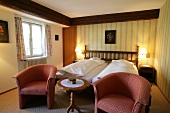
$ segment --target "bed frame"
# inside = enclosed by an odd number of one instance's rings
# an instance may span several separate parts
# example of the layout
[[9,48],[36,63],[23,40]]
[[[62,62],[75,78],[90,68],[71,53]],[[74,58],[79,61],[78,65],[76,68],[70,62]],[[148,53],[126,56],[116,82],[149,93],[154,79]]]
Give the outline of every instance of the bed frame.
[[136,51],[135,52],[129,51],[111,51],[95,50],[89,50],[87,49],[87,45],[85,45],[85,49],[84,52],[85,56],[84,59],[88,59],[94,57],[98,57],[102,59],[103,60],[110,62],[112,60],[124,59],[134,63],[138,68],[138,58],[139,46],[136,47]]

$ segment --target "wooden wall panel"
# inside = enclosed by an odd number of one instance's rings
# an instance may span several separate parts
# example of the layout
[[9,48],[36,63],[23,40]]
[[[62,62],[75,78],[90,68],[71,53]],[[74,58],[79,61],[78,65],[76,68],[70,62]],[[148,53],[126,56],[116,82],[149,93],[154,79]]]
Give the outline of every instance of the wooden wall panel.
[[76,32],[77,30],[75,26],[71,26],[73,27],[63,28],[63,66],[65,66],[72,63],[76,58],[76,54],[75,50],[76,46]]

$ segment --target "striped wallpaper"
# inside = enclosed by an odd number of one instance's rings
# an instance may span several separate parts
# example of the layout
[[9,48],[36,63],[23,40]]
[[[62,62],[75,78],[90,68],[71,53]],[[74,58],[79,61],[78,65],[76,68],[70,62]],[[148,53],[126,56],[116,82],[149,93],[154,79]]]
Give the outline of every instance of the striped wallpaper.
[[[170,26],[170,0],[166,0],[168,1],[161,7],[160,12],[159,19],[146,20],[134,21],[122,22],[110,23],[100,24],[86,25],[82,25],[77,27],[77,46],[79,46],[83,49],[84,49],[84,45],[88,45],[88,49],[104,50],[108,50],[135,51],[137,44],[141,48],[145,48],[149,54],[149,57],[145,59],[139,59],[139,64],[145,64],[154,65],[157,71],[156,82],[158,86],[169,101],[170,101],[170,68],[169,70],[170,62]],[[116,44],[105,44],[105,30],[116,30]]]
[[[77,46],[81,46],[81,47],[84,51],[84,45],[88,45],[88,49],[103,50],[108,50],[127,51],[135,51],[136,49],[136,45],[139,45],[140,48],[146,48],[147,52],[149,53],[150,57],[145,59],[140,59],[139,62],[141,64],[148,64],[153,65],[154,58],[155,52],[156,35],[157,25],[157,19],[153,19],[151,20],[130,21],[126,22],[106,23],[102,24],[85,25],[77,26]],[[116,44],[105,44],[105,30],[116,30]]]
[[162,91],[169,101],[170,101],[170,68],[170,0],[167,0],[167,1],[160,10],[160,15],[159,15],[157,32],[156,43],[155,60],[155,65],[157,72],[157,84],[158,86]]

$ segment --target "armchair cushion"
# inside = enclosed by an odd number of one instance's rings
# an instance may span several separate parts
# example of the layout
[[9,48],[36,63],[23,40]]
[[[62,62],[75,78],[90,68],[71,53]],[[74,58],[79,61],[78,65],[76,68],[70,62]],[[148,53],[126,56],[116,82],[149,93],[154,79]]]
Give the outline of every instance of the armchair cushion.
[[99,100],[97,105],[99,109],[100,109],[109,113],[113,112],[114,111],[116,113],[127,113],[125,112],[129,113],[132,112],[133,104],[134,106],[135,101],[128,97],[122,95],[114,94],[110,94],[103,97],[103,98]]
[[23,94],[28,95],[46,95],[46,90],[47,82],[45,81],[38,81],[36,82],[32,82],[28,84],[24,87],[21,89],[21,94],[22,94],[25,95]]

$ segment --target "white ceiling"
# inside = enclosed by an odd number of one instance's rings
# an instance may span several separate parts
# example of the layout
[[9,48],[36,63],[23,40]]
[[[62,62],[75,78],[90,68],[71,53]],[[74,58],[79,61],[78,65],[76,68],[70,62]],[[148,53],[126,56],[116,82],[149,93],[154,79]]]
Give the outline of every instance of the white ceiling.
[[31,0],[37,3],[47,7],[51,9],[67,16],[72,18],[76,17],[89,16],[95,15],[110,14],[115,13],[128,12],[144,10],[157,9],[161,8],[162,6],[166,1],[167,0]]

